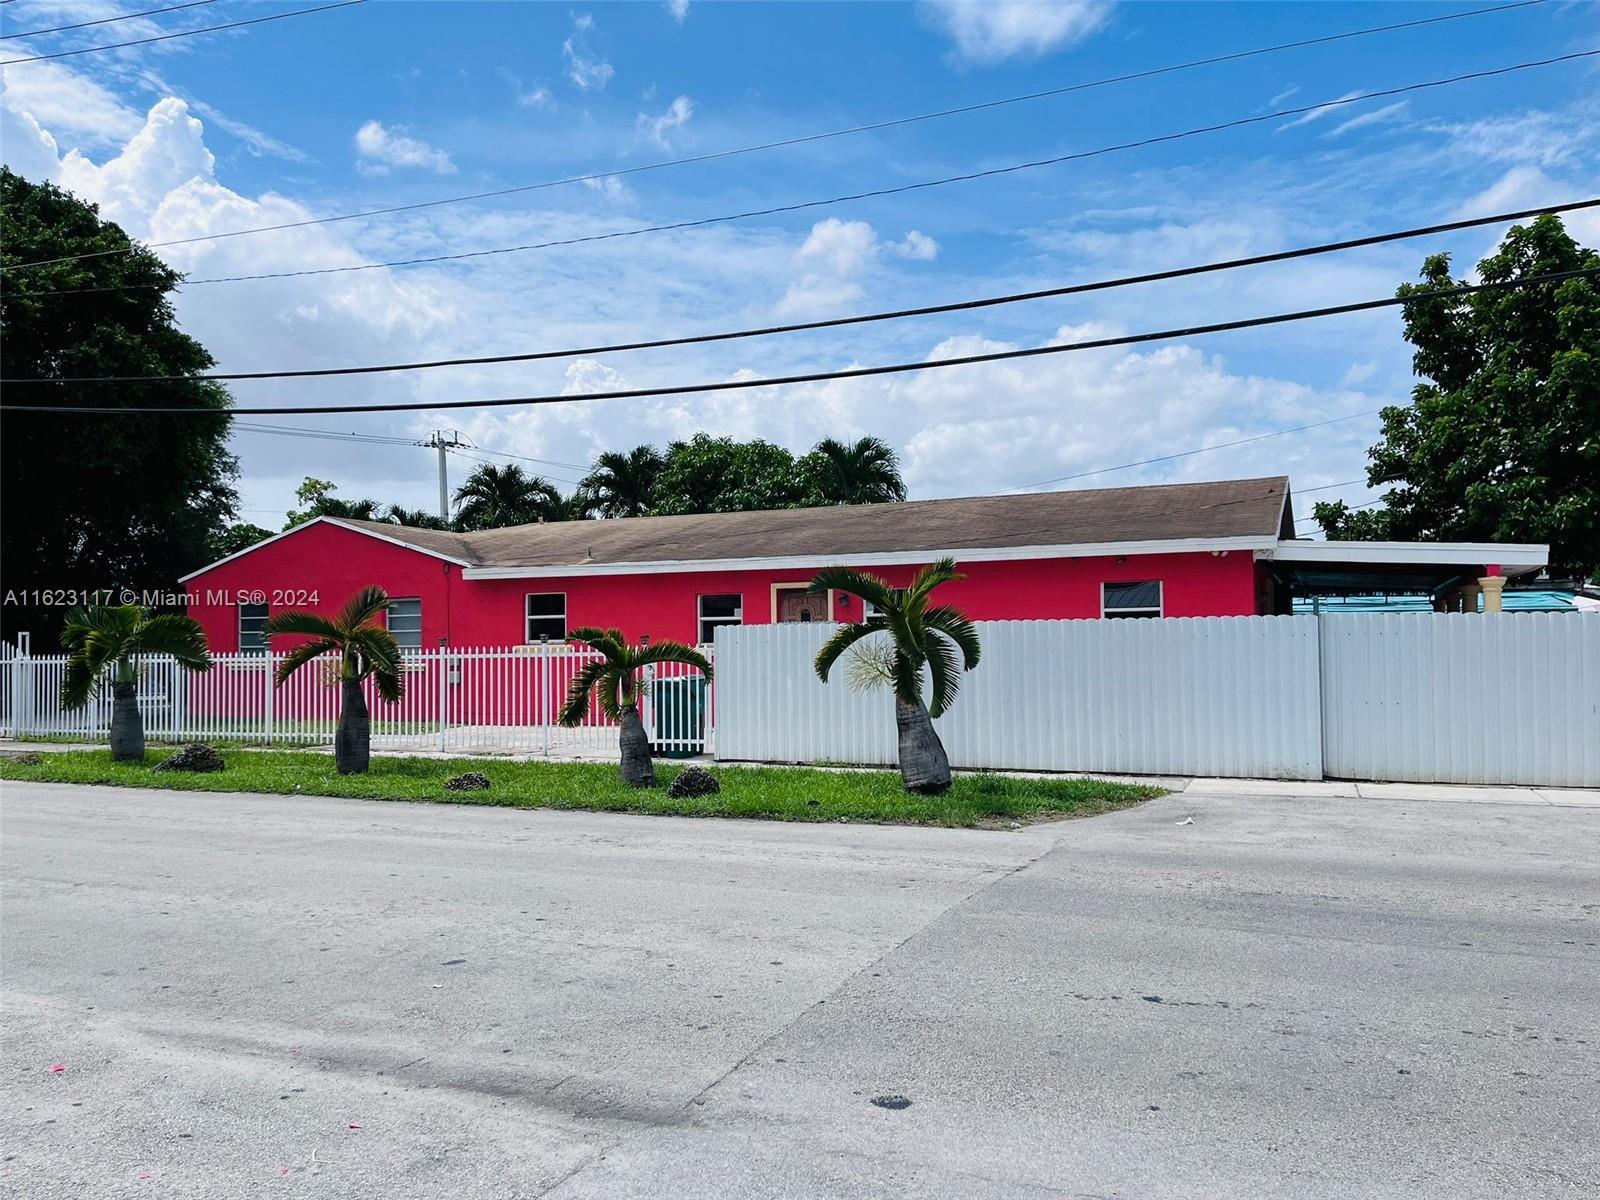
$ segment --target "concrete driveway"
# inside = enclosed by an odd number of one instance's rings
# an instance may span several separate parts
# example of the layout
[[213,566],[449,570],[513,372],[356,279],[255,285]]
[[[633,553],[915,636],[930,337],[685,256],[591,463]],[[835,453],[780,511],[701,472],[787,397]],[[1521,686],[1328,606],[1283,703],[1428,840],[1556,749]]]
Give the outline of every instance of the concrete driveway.
[[4,1191],[27,1197],[908,1197],[1571,1197],[1600,1195],[1600,808],[1258,795],[1171,796],[1118,815],[1005,833],[712,821],[6,784],[4,792]]

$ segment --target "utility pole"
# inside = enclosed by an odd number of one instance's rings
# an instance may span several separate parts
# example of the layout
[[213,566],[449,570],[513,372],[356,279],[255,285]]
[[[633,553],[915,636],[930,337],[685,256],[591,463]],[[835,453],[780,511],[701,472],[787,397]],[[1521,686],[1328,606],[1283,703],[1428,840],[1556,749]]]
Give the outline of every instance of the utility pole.
[[436,449],[438,454],[439,516],[441,520],[448,522],[450,518],[447,455],[449,449],[469,445],[468,441],[462,439],[458,430],[435,430],[419,445]]

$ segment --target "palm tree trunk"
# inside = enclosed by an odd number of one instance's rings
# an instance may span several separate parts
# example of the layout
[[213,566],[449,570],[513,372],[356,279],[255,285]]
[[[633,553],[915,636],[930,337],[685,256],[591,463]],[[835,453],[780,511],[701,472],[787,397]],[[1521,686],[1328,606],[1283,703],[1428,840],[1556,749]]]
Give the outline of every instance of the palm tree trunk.
[[137,681],[113,682],[113,700],[109,736],[113,761],[143,761],[146,751],[142,719],[137,702]]
[[649,741],[636,704],[627,704],[620,707],[620,757],[619,776],[624,783],[636,787],[654,787],[655,779]]
[[335,752],[336,770],[341,774],[367,773],[370,762],[370,718],[360,679],[346,678],[341,681],[342,699],[335,740]]
[[942,794],[950,789],[952,781],[948,758],[926,709],[920,705],[908,705],[896,698],[896,709],[900,767],[905,790],[925,794]]

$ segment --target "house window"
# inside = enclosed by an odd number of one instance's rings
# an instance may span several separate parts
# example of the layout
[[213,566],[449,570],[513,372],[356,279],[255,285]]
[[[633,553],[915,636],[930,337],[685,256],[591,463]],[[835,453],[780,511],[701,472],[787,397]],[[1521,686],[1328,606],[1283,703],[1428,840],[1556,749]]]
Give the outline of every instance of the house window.
[[238,628],[238,642],[239,652],[243,654],[267,654],[269,649],[268,641],[264,631],[264,626],[268,618],[268,605],[264,603],[245,603],[238,606],[239,621]]
[[1156,618],[1162,616],[1162,582],[1158,580],[1121,583],[1103,583],[1102,616],[1109,618]]
[[552,642],[564,641],[567,635],[566,606],[566,593],[546,593],[526,595],[526,642],[537,643],[545,636]]
[[421,600],[417,598],[392,599],[387,615],[388,629],[402,651],[420,651],[422,647],[422,627]]
[[698,644],[706,645],[713,643],[716,627],[726,625],[737,625],[742,623],[742,596],[738,594],[719,594],[715,595],[703,595],[698,598]]
[[[882,615],[876,605],[869,601],[863,601],[863,623],[876,616]],[[890,588],[889,591],[892,598],[898,601],[904,595],[905,589],[901,588]]]

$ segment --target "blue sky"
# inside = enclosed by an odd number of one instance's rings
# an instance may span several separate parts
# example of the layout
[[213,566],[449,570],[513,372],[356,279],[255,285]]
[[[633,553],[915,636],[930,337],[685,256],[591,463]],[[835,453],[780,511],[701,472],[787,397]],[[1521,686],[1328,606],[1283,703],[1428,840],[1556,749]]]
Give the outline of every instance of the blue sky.
[[[138,48],[4,68],[5,161],[79,192],[140,237],[164,240],[608,170],[1014,95],[1216,54],[1475,7],[1407,4],[450,4],[374,1],[354,8]],[[189,288],[177,300],[180,319],[229,369],[264,369],[591,344],[947,300],[1234,256],[1596,193],[1595,68],[1580,62],[971,183],[746,222],[444,265]],[[1288,472],[1299,490],[1360,479],[1378,418],[1352,415],[1406,398],[1413,380],[1392,312],[1145,347],[727,396],[472,414],[275,419],[274,424],[407,436],[458,426],[488,450],[580,465],[598,451],[707,430],[805,447],[821,436],[883,435],[899,449],[915,497],[989,492],[1321,420],[1352,417],[1322,429],[1081,480],[1075,487]],[[1264,112],[1600,46],[1600,9],[1556,0],[1535,7],[1272,55],[893,129],[495,200],[171,248],[167,258],[196,277],[357,263],[576,236],[819,198],[1057,155]],[[1252,272],[858,330],[588,360],[357,379],[236,385],[237,402],[429,400],[760,376],[1138,331],[1388,295],[1433,250],[1452,250],[1464,272],[1499,234],[1484,230]],[[342,493],[426,506],[436,490],[427,450],[239,433],[245,517],[274,527],[304,474],[336,480]],[[6,44],[8,57],[99,44],[304,6],[223,1],[194,10]],[[21,0],[0,10],[7,33],[153,7],[111,0]],[[1359,484],[1307,494],[1312,499],[1370,496]],[[1597,222],[1575,220],[1573,230],[1600,244]]]

